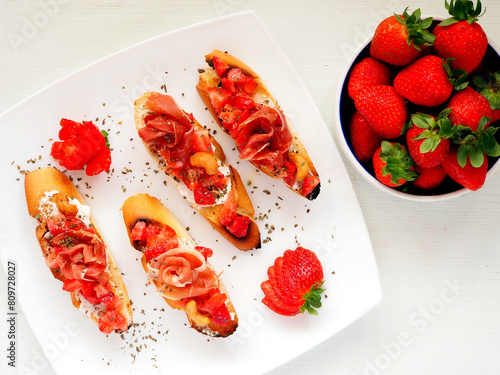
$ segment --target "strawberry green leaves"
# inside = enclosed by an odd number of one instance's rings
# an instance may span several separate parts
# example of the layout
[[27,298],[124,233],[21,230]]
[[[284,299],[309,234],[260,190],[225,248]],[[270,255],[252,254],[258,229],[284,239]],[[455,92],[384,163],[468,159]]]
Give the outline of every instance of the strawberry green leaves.
[[421,21],[421,10],[419,9],[415,10],[411,15],[407,12],[407,7],[403,13],[403,18],[399,15],[395,14],[395,16],[398,22],[406,26],[408,33],[407,42],[408,46],[411,46],[413,41],[413,45],[417,50],[421,50],[420,46],[429,46],[434,43],[435,37],[432,33],[428,31],[429,27],[432,25],[433,19],[431,16]]
[[451,16],[453,16],[443,21],[438,25],[442,26],[446,26],[461,21],[466,21],[470,24],[478,20],[484,13],[486,9],[482,12],[482,3],[478,0],[477,4],[475,9],[474,7],[473,1],[467,0],[458,0],[455,2],[452,0],[449,3],[445,0],[445,7],[448,11]]
[[458,125],[457,130],[453,138],[453,143],[458,144],[457,157],[458,162],[461,167],[465,166],[467,162],[467,158],[469,158],[471,165],[476,168],[481,167],[484,161],[484,155],[495,157],[500,156],[500,147],[494,135],[499,128],[490,126],[485,129],[485,126],[489,123],[490,119],[484,116],[479,123],[477,131],[474,131],[469,127]]
[[322,282],[313,284],[308,292],[302,297],[305,301],[303,305],[299,309],[301,314],[306,312],[305,311],[313,315],[319,315],[316,309],[322,306],[321,298],[321,294],[326,290],[321,288],[324,282]]

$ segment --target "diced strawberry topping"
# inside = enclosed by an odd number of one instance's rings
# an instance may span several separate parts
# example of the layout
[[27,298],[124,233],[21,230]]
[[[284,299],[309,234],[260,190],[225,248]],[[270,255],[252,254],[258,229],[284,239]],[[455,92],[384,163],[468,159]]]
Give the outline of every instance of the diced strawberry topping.
[[221,87],[211,87],[207,89],[207,93],[216,112],[219,113],[223,109],[226,104],[228,104],[232,96],[230,92]]
[[126,320],[124,316],[120,314],[117,310],[113,309],[109,309],[98,321],[98,326],[101,332],[106,333],[104,334],[109,334],[114,331],[122,332],[128,330],[128,325]]
[[224,62],[217,56],[213,56],[212,60],[214,69],[219,77],[222,77],[227,70],[229,69],[229,65],[228,65]]
[[146,257],[146,262],[148,262],[155,258],[164,253],[171,248],[168,244],[159,244],[152,247],[148,247],[144,252],[144,256]]
[[295,182],[295,177],[297,169],[295,165],[289,161],[285,161],[284,164],[283,169],[284,167],[285,173],[283,179],[285,183],[289,186],[293,186]]
[[304,181],[301,190],[301,194],[307,197],[310,193],[314,192],[313,191],[320,182],[320,180],[317,176],[309,175]]
[[248,216],[246,216],[238,215],[229,226],[228,229],[235,237],[241,238],[246,236],[248,231],[250,220]]
[[198,188],[198,189],[193,190],[195,203],[199,205],[211,205],[215,204],[216,200],[216,193],[213,192],[202,188]]
[[193,133],[191,149],[191,153],[202,152],[206,152],[213,153],[213,148],[211,144],[210,135],[208,131],[204,129],[205,130],[197,130]]
[[132,241],[142,241],[146,240],[146,222],[144,221],[138,221],[135,225],[133,229],[130,237]]
[[213,250],[207,247],[199,246],[195,246],[195,249],[201,253],[204,256],[205,260],[206,260],[213,255]]
[[50,233],[53,236],[66,232],[70,230],[76,230],[85,229],[91,232],[95,232],[92,228],[88,228],[84,222],[77,218],[53,217],[55,218],[47,218],[47,226]]

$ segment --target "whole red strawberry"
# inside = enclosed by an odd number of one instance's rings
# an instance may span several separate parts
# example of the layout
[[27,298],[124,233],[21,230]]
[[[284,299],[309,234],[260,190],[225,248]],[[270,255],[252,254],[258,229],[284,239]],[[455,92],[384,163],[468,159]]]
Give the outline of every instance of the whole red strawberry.
[[371,159],[375,151],[380,145],[382,138],[378,133],[374,131],[365,119],[356,111],[352,117],[350,125],[350,136],[352,151],[359,162],[364,163]]
[[443,131],[441,131],[441,126],[447,126],[448,130],[452,126],[447,116],[450,110],[445,110],[436,118],[430,115],[418,113],[411,116],[411,121],[412,125],[407,131],[406,136],[408,151],[415,164],[425,168],[432,168],[438,166],[447,155],[450,148],[450,140],[451,132],[447,133],[447,138],[442,138]]
[[268,268],[268,275],[269,279],[261,283],[261,288],[266,296],[261,301],[273,311],[279,314],[287,316],[293,316],[306,311],[314,315],[318,315],[316,309],[321,307],[321,293],[325,291],[321,287],[324,281],[324,276],[322,266],[315,253],[302,247],[299,247],[295,250],[286,250],[282,256],[277,257],[273,265]]
[[419,105],[430,107],[441,105],[450,98],[453,90],[453,86],[443,65],[443,59],[434,55],[428,55],[420,58],[399,72],[394,79],[394,87],[399,94],[413,103]]
[[457,148],[452,147],[448,155],[441,164],[445,172],[454,180],[461,185],[470,190],[475,191],[482,187],[485,181],[488,168],[488,160],[485,154],[483,156],[484,160],[480,167],[474,167],[468,157],[465,165],[462,167],[459,163],[457,157]]
[[483,76],[478,75],[473,77],[473,81],[475,85],[477,91],[487,99],[490,105],[492,112],[491,124],[500,120],[500,71],[494,73],[488,72]]
[[447,175],[441,165],[431,168],[425,168],[415,165],[414,169],[418,176],[416,180],[412,181],[412,184],[422,189],[430,190],[436,188],[443,182]]
[[355,105],[356,109],[361,115],[377,133],[385,139],[393,139],[400,136],[404,126],[408,119],[408,113],[405,100],[402,96],[397,93],[393,86],[386,85],[378,85],[367,87],[359,92],[355,100]]
[[349,74],[348,85],[348,94],[353,99],[356,97],[358,92],[365,87],[376,85],[390,85],[392,82],[392,74],[389,67],[386,64],[371,57],[366,57],[354,66]]
[[382,141],[380,146],[373,155],[373,166],[375,175],[378,180],[385,185],[391,187],[397,187],[402,185],[409,181],[416,180],[417,176],[413,169],[413,164],[406,147],[398,143]]
[[433,47],[435,54],[446,59],[450,58],[454,59],[451,64],[454,69],[463,69],[469,74],[479,66],[486,52],[488,45],[487,37],[481,26],[476,22],[482,11],[481,2],[478,0],[475,9],[472,1],[468,0],[457,0],[455,3],[451,0],[449,4],[445,0],[445,5],[449,13],[452,17],[445,20],[435,27],[433,32],[436,37]]
[[405,8],[403,15],[394,15],[382,21],[376,28],[370,47],[370,55],[375,58],[393,65],[400,66],[408,65],[422,55],[422,51],[421,46],[425,46],[432,45],[435,36],[427,30],[432,24],[432,17],[421,21],[421,13],[420,9],[415,10],[410,16]]
[[[449,118],[453,125],[461,125],[469,127],[474,131],[477,131],[480,122],[483,117],[491,119],[492,115],[491,107],[487,99],[482,95],[474,90],[470,87],[468,87],[463,90],[453,95],[450,100],[447,106],[451,111]],[[490,121],[488,121],[484,127],[485,130],[489,125]]]

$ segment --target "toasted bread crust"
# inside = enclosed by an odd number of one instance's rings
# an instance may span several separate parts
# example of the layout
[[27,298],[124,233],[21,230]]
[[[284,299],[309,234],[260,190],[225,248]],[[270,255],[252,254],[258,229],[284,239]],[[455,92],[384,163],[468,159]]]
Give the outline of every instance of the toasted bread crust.
[[[75,198],[83,205],[87,204],[71,181],[61,172],[55,168],[48,167],[46,168],[34,170],[28,173],[25,178],[25,192],[28,211],[30,215],[38,220],[40,224],[36,227],[36,236],[43,253],[51,245],[44,237],[48,230],[46,222],[50,215],[49,213],[40,209],[40,201],[46,192],[55,190],[69,198]],[[90,220],[95,229],[97,235],[101,241],[105,244],[107,259],[107,270],[113,287],[113,291],[116,296],[121,299],[122,305],[119,311],[126,319],[129,327],[132,325],[133,315],[130,300],[123,279],[116,262],[111,252],[108,248],[92,216]],[[75,308],[79,309],[81,302],[76,292],[71,292],[71,299]],[[50,268],[53,276],[60,281],[66,280],[59,270]],[[92,313],[88,317],[97,323],[99,317]]]
[[[253,96],[258,103],[271,102],[275,108],[279,108],[278,102],[270,93],[259,76],[246,64],[230,54],[217,50],[215,50],[205,56],[205,60],[208,65],[199,76],[199,81],[196,88],[201,98],[213,117],[217,122],[221,129],[227,132],[224,128],[215,110],[212,105],[206,90],[211,87],[217,87],[220,83],[220,79],[212,66],[212,60],[215,55],[219,58],[231,68],[238,68],[249,75],[252,76],[257,84],[256,92]],[[305,147],[291,126],[288,124],[292,137],[292,144],[290,148],[290,152],[297,153],[303,157],[307,163],[313,175],[318,177],[318,173]],[[263,172],[271,177],[276,178],[264,165],[254,165]],[[309,199],[315,199],[319,193],[319,185],[314,193],[307,197]],[[300,192],[287,185],[291,190],[301,195]]]
[[[124,203],[122,209],[124,221],[132,248],[136,248],[134,242],[130,239],[133,228],[138,221],[154,222],[171,227],[176,233],[178,238],[195,247],[196,244],[185,228],[175,217],[158,199],[146,194],[138,194],[128,198]],[[195,322],[193,316],[185,309],[181,309],[185,312],[191,326],[198,331],[209,336],[220,337],[227,337],[235,331],[238,325],[238,318],[234,307],[229,298],[229,295],[221,280],[219,286],[220,291],[228,296],[227,306],[229,311],[235,318],[226,325],[221,326],[212,321],[208,324],[204,325],[200,325]],[[174,309],[179,309],[172,301],[167,298],[163,297],[166,302]],[[146,273],[147,269],[145,256],[142,256],[141,263]],[[152,281],[157,286],[156,280]]]
[[[248,250],[260,248],[260,232],[258,227],[253,219],[255,212],[251,201],[244,185],[239,175],[235,169],[231,167],[232,175],[231,180],[232,186],[236,187],[237,199],[237,206],[236,210],[238,214],[248,216],[250,219],[249,229],[246,236],[241,238],[236,237],[227,230],[227,228],[220,223],[219,215],[223,205],[218,205],[207,207],[197,206],[193,206],[212,226],[216,230],[226,239],[240,250]],[[153,93],[146,93],[135,101],[134,119],[137,131],[144,127],[144,118],[149,112],[145,105],[147,98]],[[210,135],[212,144],[215,148],[214,154],[217,159],[224,162],[225,156],[220,144]],[[143,142],[150,155],[159,167],[164,170],[163,163],[158,155],[150,150],[144,142]],[[195,120],[194,127],[199,130],[204,129],[202,125]],[[172,179],[172,177],[165,171],[166,175]]]

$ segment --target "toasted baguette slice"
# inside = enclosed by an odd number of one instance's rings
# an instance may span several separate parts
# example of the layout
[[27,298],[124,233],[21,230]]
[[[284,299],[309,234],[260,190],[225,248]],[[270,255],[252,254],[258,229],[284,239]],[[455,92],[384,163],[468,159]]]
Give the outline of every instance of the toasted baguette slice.
[[[216,230],[226,239],[240,250],[248,250],[260,248],[260,232],[258,227],[253,218],[255,214],[253,206],[245,187],[237,171],[231,166],[225,163],[225,155],[219,143],[211,136],[209,132],[206,132],[214,151],[214,156],[219,165],[224,166],[228,169],[231,183],[231,191],[234,193],[236,202],[236,214],[248,217],[249,221],[248,231],[244,237],[238,237],[232,234],[220,221],[221,212],[223,208],[223,204],[206,205],[197,205],[191,197],[187,199],[193,208],[195,208],[212,226]],[[154,113],[147,105],[148,98],[154,95],[164,96],[163,94],[155,93],[146,93],[135,101],[135,108],[134,115],[136,128],[138,132],[146,126],[145,121],[146,116]],[[183,195],[187,197],[189,192],[184,183],[174,176],[166,166],[167,164],[161,155],[153,150],[141,137],[141,140],[155,162],[162,169]],[[200,124],[191,116],[192,124],[195,130],[205,130],[203,126]],[[182,111],[185,116],[189,115],[184,111]]]
[[[121,274],[114,258],[103,239],[93,218],[90,214],[90,210],[74,185],[62,172],[54,168],[49,167],[30,171],[25,178],[25,192],[28,210],[29,214],[38,220],[39,224],[36,229],[36,236],[53,276],[63,282],[70,282],[73,278],[68,278],[68,273],[63,271],[63,267],[55,263],[49,263],[49,259],[56,259],[54,245],[51,243],[53,236],[49,231],[48,221],[54,220],[62,214],[65,220],[80,219],[87,224],[84,228],[78,228],[73,224],[61,231],[65,233],[74,233],[79,234],[84,233],[95,239],[91,241],[99,241],[103,244],[105,257],[99,275],[106,274],[111,285],[111,292],[120,300],[114,308],[109,308],[101,303],[96,305],[84,298],[79,288],[70,291],[72,302],[74,306],[98,324],[100,329],[105,333],[110,333],[110,327],[108,319],[120,319],[120,323],[113,331],[122,332],[131,326],[133,317],[130,300]],[[77,237],[70,237],[64,245],[68,250],[79,243]],[[85,269],[92,263],[84,263],[80,265]],[[119,314],[118,318],[110,315],[113,311]],[[86,277],[85,280],[95,280],[96,277]],[[89,230],[95,232],[95,237],[89,234]]]
[[[208,65],[200,71],[199,81],[196,87],[201,98],[220,127],[234,138],[239,136],[242,131],[241,127],[233,135],[227,128],[228,124],[227,117],[222,118],[222,114],[226,114],[232,109],[225,106],[219,114],[207,91],[212,88],[220,88],[224,86],[214,66],[213,60],[215,56],[229,67],[228,72],[233,68],[239,69],[246,75],[253,78],[254,83],[251,91],[246,92],[241,87],[237,88],[236,96],[249,97],[255,102],[257,106],[265,106],[278,111],[286,123],[279,126],[287,126],[292,139],[290,147],[283,153],[284,165],[273,163],[262,163],[261,160],[242,156],[240,148],[240,157],[248,160],[264,173],[274,178],[283,179],[286,186],[296,193],[310,200],[314,200],[320,192],[320,183],[317,171],[303,144],[286,119],[276,100],[270,93],[256,72],[243,62],[229,54],[218,50],[214,50],[204,57]],[[238,117],[237,127],[246,122]],[[260,129],[256,129],[259,135]],[[284,174],[283,170],[287,170]]]
[[[158,199],[147,194],[138,194],[128,198],[124,203],[122,208],[124,220],[131,244],[135,249],[143,252],[141,262],[147,274],[148,272],[148,264],[144,252],[146,249],[141,242],[132,239],[132,233],[135,227],[138,222],[144,222],[147,224],[158,224],[161,226],[167,226],[174,230],[179,243],[195,251],[196,244],[182,224],[173,215]],[[238,325],[238,318],[235,310],[228,293],[222,282],[208,262],[205,265],[212,271],[216,278],[213,286],[219,289],[219,291],[227,296],[225,304],[232,319],[222,324],[218,323],[213,317],[206,313],[198,312],[198,307],[195,300],[188,296],[179,300],[175,300],[161,293],[159,282],[153,277],[149,276],[150,280],[159,288],[159,293],[172,308],[181,310],[185,312],[191,326],[198,331],[204,334],[215,337],[226,337],[232,334],[236,329]],[[184,288],[189,288],[191,284],[188,283]]]

